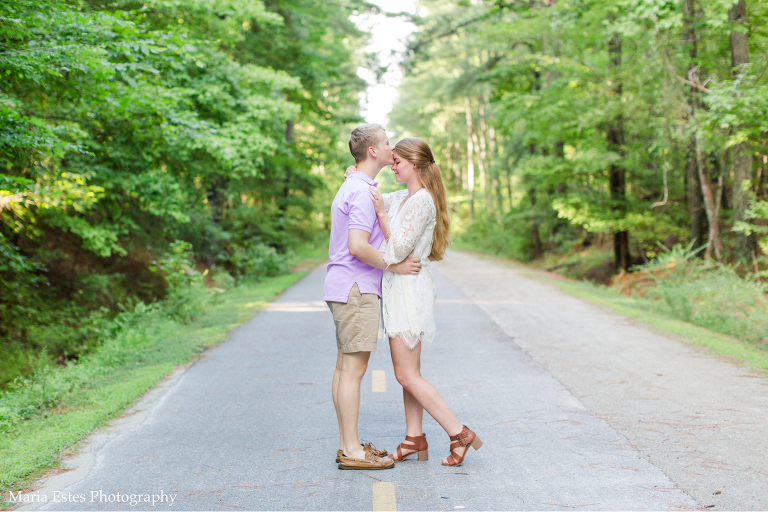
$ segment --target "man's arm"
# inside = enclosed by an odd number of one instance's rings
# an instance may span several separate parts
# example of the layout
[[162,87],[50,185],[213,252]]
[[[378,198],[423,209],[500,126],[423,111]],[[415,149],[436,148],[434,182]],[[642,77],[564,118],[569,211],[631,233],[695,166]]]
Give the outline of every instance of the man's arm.
[[[381,254],[369,242],[370,233],[360,229],[349,229],[348,242],[350,252],[353,256],[367,264],[376,268],[383,269],[387,269],[387,266]],[[388,266],[388,270],[396,273],[405,275],[410,274],[418,274],[421,267],[420,258],[407,258],[400,263]]]

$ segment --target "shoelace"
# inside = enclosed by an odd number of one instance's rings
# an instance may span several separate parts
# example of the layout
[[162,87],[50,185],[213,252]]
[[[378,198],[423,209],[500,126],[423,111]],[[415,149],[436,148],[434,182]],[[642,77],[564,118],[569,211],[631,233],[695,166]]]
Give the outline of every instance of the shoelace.
[[370,451],[373,456],[373,454],[374,452],[378,452],[379,450],[370,442],[363,444],[364,449]]

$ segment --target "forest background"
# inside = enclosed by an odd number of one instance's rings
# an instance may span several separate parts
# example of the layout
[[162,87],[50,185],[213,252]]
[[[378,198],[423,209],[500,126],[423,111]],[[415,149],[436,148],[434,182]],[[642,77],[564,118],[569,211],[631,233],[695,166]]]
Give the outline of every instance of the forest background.
[[[0,388],[17,395],[57,369],[72,366],[138,322],[150,304],[183,324],[201,311],[200,287],[220,292],[236,284],[285,273],[293,256],[308,245],[326,243],[329,226],[327,210],[349,158],[345,137],[360,117],[360,95],[367,85],[356,73],[361,65],[385,73],[364,50],[365,36],[349,18],[378,8],[361,0],[169,0],[133,1],[18,0],[0,5],[0,211]],[[768,305],[765,282],[768,260],[768,3],[752,0],[624,0],[422,1],[416,14],[397,14],[418,27],[401,62],[406,74],[388,128],[397,137],[416,134],[431,143],[446,181],[456,243],[616,287],[646,299],[649,308],[736,337],[764,352],[768,347]],[[59,403],[70,385],[59,392],[25,399],[26,413],[0,403],[0,430]]]
[[285,272],[291,252],[320,238],[327,227],[324,214],[341,175],[324,171],[345,168],[349,160],[344,134],[360,121],[359,95],[367,84],[355,72],[365,61],[363,35],[349,18],[377,8],[362,1],[319,2],[313,1],[192,0],[122,1],[18,0],[0,6],[0,332],[3,348],[0,389],[41,367],[74,362],[114,334],[116,317],[142,303],[175,302],[180,316],[189,315],[183,290],[204,273],[210,287]]
[[765,284],[768,249],[768,2],[736,0],[622,0],[422,1],[413,22],[419,27],[404,59],[405,75],[389,125],[399,134],[424,137],[437,153],[449,193],[455,243],[517,260],[572,277],[591,280],[638,299],[635,305],[740,339],[758,350],[768,350],[768,304]]

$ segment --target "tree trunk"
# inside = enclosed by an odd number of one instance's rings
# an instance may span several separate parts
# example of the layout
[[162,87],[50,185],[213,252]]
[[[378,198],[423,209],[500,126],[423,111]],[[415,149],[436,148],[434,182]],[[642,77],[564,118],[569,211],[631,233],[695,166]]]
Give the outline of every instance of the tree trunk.
[[697,142],[694,135],[692,135],[689,142],[688,151],[688,167],[687,171],[688,179],[688,204],[690,219],[690,236],[693,243],[693,248],[701,248],[704,244],[704,228],[705,212],[703,203],[702,186],[698,171],[697,146]]
[[507,197],[509,205],[510,211],[511,212],[513,208],[512,187],[512,167],[510,163],[510,159],[508,154],[505,159],[505,170],[507,190]]
[[708,235],[708,242],[705,254],[705,259],[710,260],[713,248],[717,261],[721,261],[722,255],[722,246],[719,229],[719,206],[723,185],[722,173],[718,180],[717,203],[713,192],[711,184],[704,170],[700,148],[701,147],[697,146],[697,168],[700,180],[709,228]]
[[496,149],[496,135],[493,126],[489,125],[489,138],[492,167],[494,170],[493,184],[494,192],[497,204],[497,216],[503,215],[503,207],[500,174],[500,167],[498,164],[498,155]]
[[[283,181],[282,200],[277,204],[282,216],[285,217],[289,214],[287,208],[289,201],[291,188],[290,187],[290,183],[291,175],[290,171],[287,167]],[[294,122],[291,118],[286,121],[285,140],[288,145],[293,144]],[[282,221],[276,230],[281,231],[285,229],[285,223]]]
[[535,257],[537,258],[543,254],[543,248],[539,233],[540,225],[538,221],[536,209],[536,191],[534,187],[529,190],[529,197],[531,206],[531,210],[534,216],[531,228],[531,233],[533,238],[534,244]]
[[492,177],[492,166],[493,154],[489,158],[487,150],[487,134],[488,130],[485,118],[484,105],[484,100],[482,95],[478,95],[479,109],[480,129],[478,135],[480,143],[480,161],[484,163],[485,175],[482,188],[485,195],[486,209],[489,214],[493,212],[493,190],[491,189]]
[[446,126],[447,143],[443,152],[444,158],[444,162],[443,169],[445,173],[445,185],[446,191],[451,191],[454,175],[452,153],[452,144],[450,126]]
[[[612,163],[609,168],[610,195],[612,204],[612,210],[618,213],[618,217],[624,217],[626,212],[626,194],[625,171],[621,163]],[[610,58],[610,65],[616,78],[614,91],[616,102],[620,108],[623,89],[620,75],[621,63],[621,38],[615,33],[609,42],[608,47]],[[623,116],[620,111],[609,122],[607,133],[608,149],[620,155],[624,154],[624,146]],[[618,230],[613,233],[614,237],[614,252],[616,268],[627,270],[630,264],[629,237],[627,230]]]
[[[749,197],[747,190],[752,178],[752,158],[744,142],[733,147],[732,151],[733,161],[733,173],[734,177],[732,190],[733,213],[735,222],[746,222],[745,213],[748,207]],[[748,34],[733,29],[730,35],[730,42],[733,72],[734,76],[738,74],[739,66],[749,62]],[[753,255],[756,250],[756,240],[754,235],[746,235],[736,232],[734,255],[737,260],[748,261]],[[729,22],[743,26],[746,25],[746,13],[745,0],[739,0],[729,11]]]
[[486,186],[486,180],[485,165],[480,143],[476,127],[473,127],[472,134],[472,139],[474,148],[477,155],[478,173],[481,204],[484,202]]
[[469,203],[470,223],[474,222],[474,173],[473,156],[474,150],[472,138],[473,130],[470,103],[469,98],[465,98],[465,107],[467,130],[467,194]]
[[222,217],[223,206],[220,200],[220,195],[219,191],[222,185],[220,176],[215,176],[210,185],[207,191],[207,202],[212,223],[216,226],[220,226]]
[[[687,179],[688,183],[688,207],[690,219],[690,237],[693,242],[693,247],[698,248],[704,245],[704,214],[702,188],[698,170],[698,151],[695,133],[690,136],[687,155],[688,159]],[[695,60],[697,56],[697,39],[694,24],[696,14],[694,0],[685,0],[684,9],[684,21],[683,40],[689,51],[690,63],[688,69],[689,73],[695,66]],[[689,94],[689,103],[691,110],[691,116],[695,116],[695,110],[698,109],[699,95],[697,88],[691,87]]]
[[457,162],[456,169],[457,191],[461,192],[466,189],[466,181],[465,177],[464,168],[461,164],[461,152],[460,143],[457,139],[454,143],[454,149],[456,154],[459,161]]

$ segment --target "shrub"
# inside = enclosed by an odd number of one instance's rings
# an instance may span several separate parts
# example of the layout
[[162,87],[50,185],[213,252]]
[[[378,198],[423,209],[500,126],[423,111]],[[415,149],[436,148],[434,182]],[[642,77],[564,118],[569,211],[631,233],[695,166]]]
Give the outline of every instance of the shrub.
[[677,245],[650,262],[634,269],[648,275],[653,281],[653,285],[645,288],[644,295],[653,309],[678,319],[755,344],[768,345],[768,299],[766,295],[768,288],[754,276],[741,277],[732,267],[712,262],[706,262],[693,257],[698,250]]
[[465,227],[453,236],[454,240],[474,246],[500,256],[525,261],[529,261],[535,257],[535,251],[530,228],[530,217],[527,213],[519,212],[513,212],[506,215],[501,222],[488,218],[478,216],[474,223]]
[[157,267],[152,267],[153,271],[159,271],[168,285],[168,293],[163,302],[163,308],[169,316],[181,322],[189,322],[204,308],[209,296],[205,294],[201,294],[198,289],[204,285],[202,280],[207,274],[208,270],[201,273],[194,269],[194,256],[192,244],[180,240],[176,240],[170,244],[168,253],[161,259]]
[[231,248],[232,252],[228,259],[236,279],[240,279],[249,278],[257,280],[267,276],[275,276],[283,273],[288,270],[288,265],[287,258],[283,255],[277,252],[275,248],[261,242],[256,239],[241,245],[236,245]]

